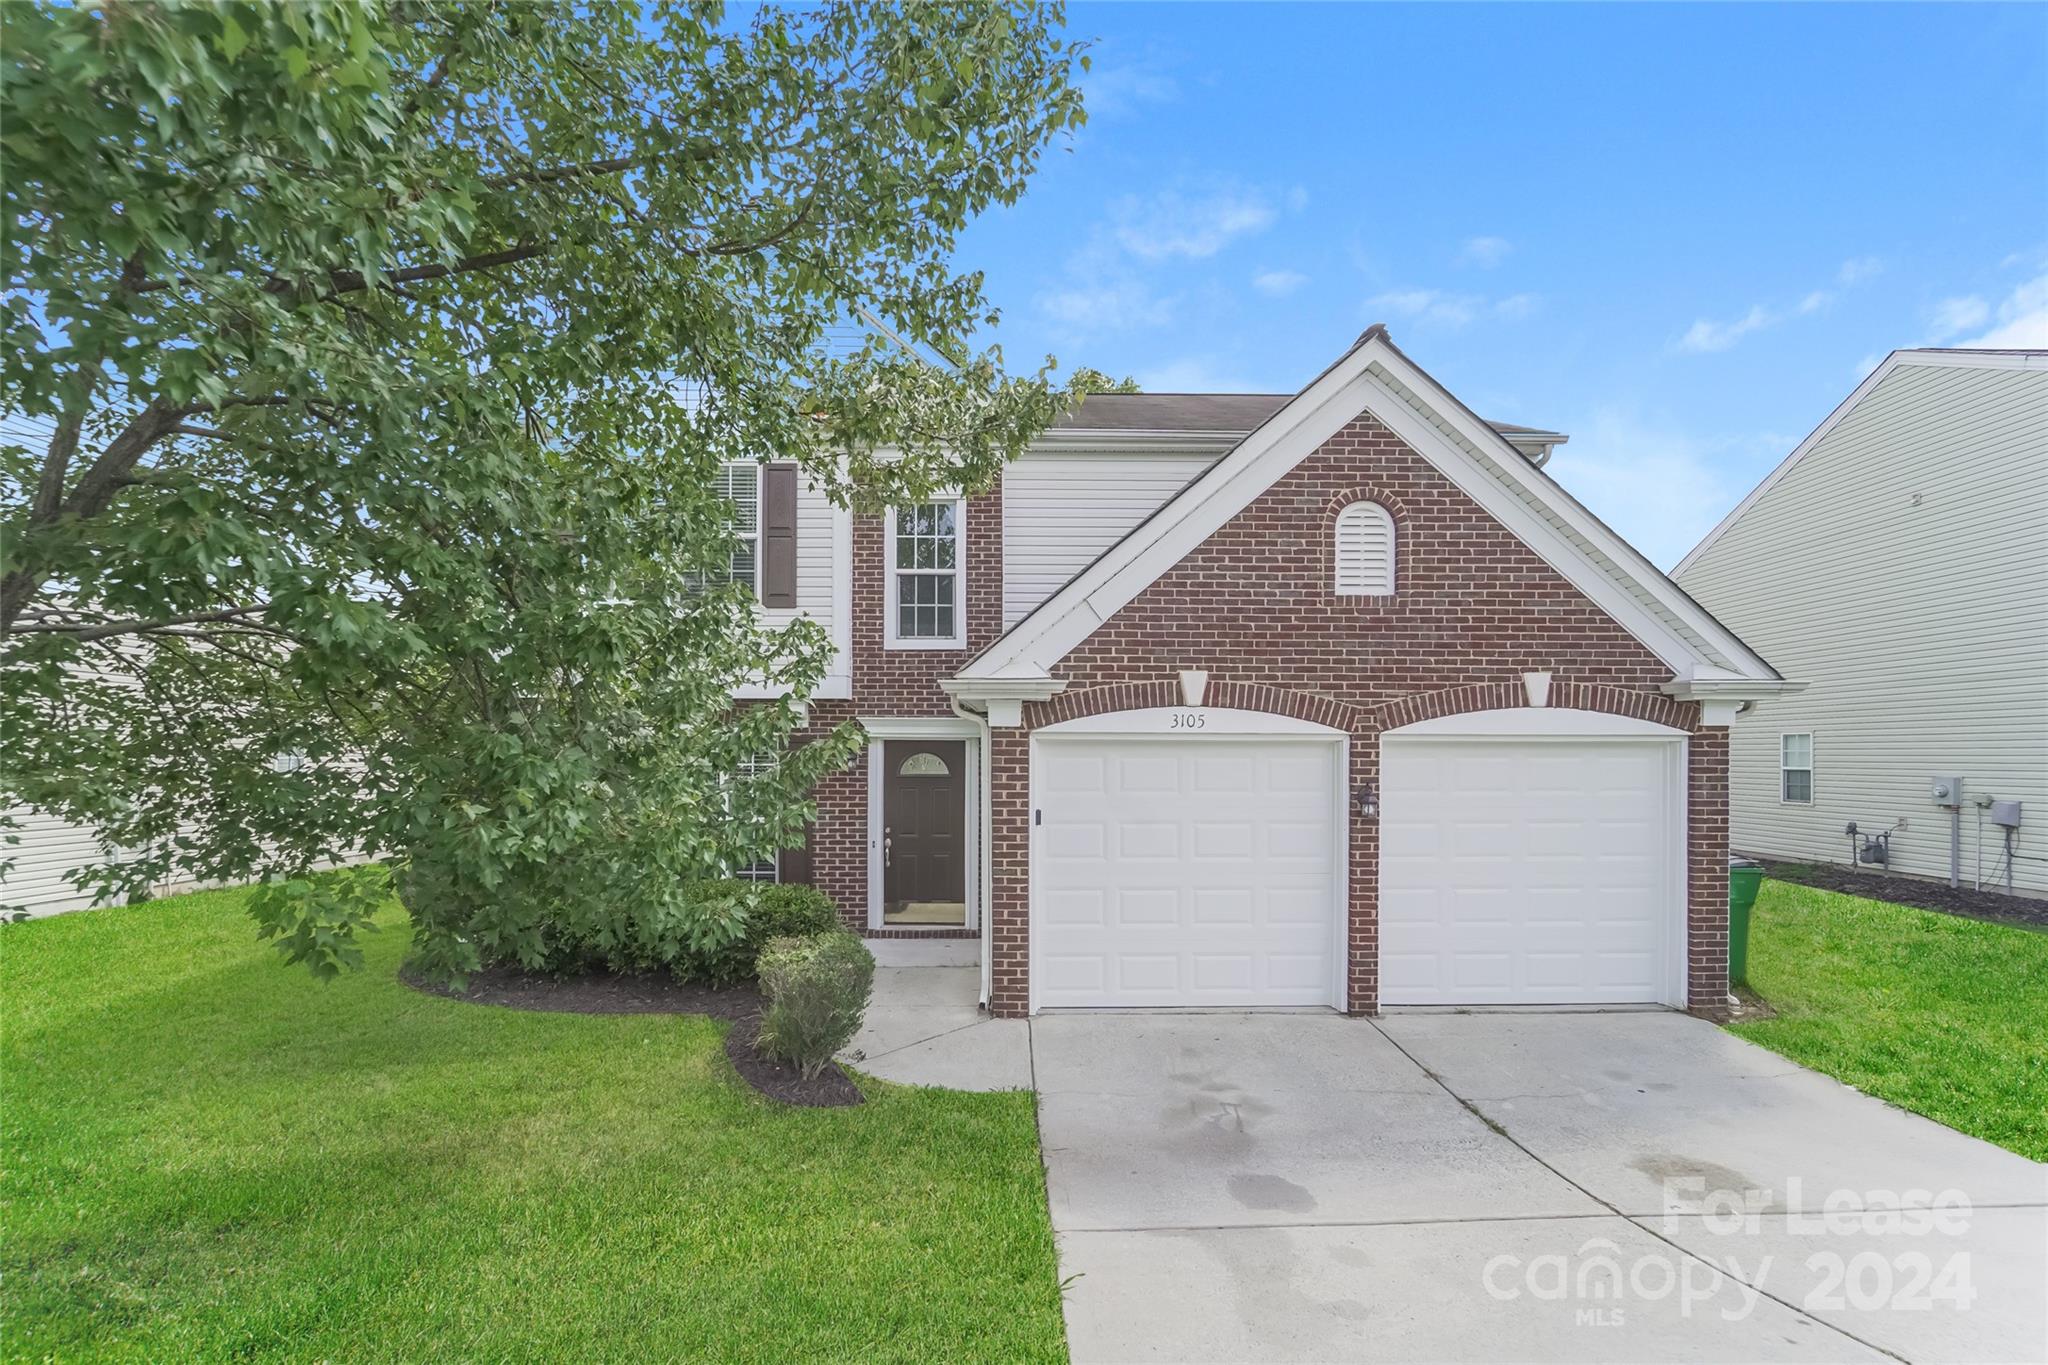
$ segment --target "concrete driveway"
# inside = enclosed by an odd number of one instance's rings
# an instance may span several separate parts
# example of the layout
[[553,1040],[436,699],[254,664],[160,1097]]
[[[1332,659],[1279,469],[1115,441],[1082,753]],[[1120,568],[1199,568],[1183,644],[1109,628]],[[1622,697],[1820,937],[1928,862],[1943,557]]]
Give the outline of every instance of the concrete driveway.
[[[1908,1115],[1681,1014],[1649,1013],[1405,1014],[1371,1022],[1308,1014],[1091,1014],[1042,1017],[1030,1024],[1030,1050],[1075,1360],[1638,1361],[2048,1361],[2048,1168]],[[1968,1206],[1933,1214],[1823,1217],[1828,1199],[1866,1209],[1947,1192]]]

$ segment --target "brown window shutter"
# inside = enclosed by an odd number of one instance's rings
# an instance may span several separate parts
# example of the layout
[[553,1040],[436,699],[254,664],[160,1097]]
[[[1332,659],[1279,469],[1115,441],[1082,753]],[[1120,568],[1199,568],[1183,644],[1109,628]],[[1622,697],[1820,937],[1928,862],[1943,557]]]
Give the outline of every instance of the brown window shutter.
[[807,824],[805,831],[805,843],[799,846],[782,850],[779,856],[779,871],[778,880],[784,883],[810,885],[813,880],[813,876],[809,842],[814,825]]
[[765,466],[762,485],[761,550],[761,602],[767,608],[792,608],[796,606],[797,480],[798,467],[795,463],[771,463]]

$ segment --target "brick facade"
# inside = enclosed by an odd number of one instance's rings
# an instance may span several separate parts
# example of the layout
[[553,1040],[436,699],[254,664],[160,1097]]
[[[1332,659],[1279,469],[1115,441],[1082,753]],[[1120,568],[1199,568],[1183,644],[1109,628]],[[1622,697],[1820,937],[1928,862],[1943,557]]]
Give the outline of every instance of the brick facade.
[[[1698,707],[1660,694],[1671,669],[1415,452],[1369,416],[1353,421],[1105,623],[1052,670],[1069,689],[1048,702],[1025,706],[1024,727],[993,730],[989,760],[992,795],[990,938],[993,1012],[1016,1016],[1028,1010],[1029,749],[1031,729],[1092,713],[1177,704],[1180,669],[1209,670],[1207,705],[1277,712],[1348,732],[1352,787],[1378,786],[1379,736],[1385,730],[1441,715],[1523,705],[1521,672],[1552,673],[1550,704],[1633,716],[1688,730],[1688,994],[1703,1014],[1721,1013],[1726,990],[1727,747],[1725,730],[1699,728]],[[950,676],[999,633],[1002,585],[1000,492],[972,499],[968,519],[969,650],[891,651],[883,648],[884,573],[881,519],[857,518],[854,533],[854,701],[817,704],[814,724],[850,717],[951,715],[938,679]],[[813,874],[856,926],[866,919],[866,776],[864,760],[820,787]],[[1387,506],[1397,527],[1396,592],[1390,597],[1336,597],[1329,591],[1334,522],[1342,507],[1365,497]],[[1366,1014],[1377,1010],[1378,821],[1353,813],[1350,827],[1349,1009]]]
[[[821,733],[858,716],[901,718],[952,717],[948,696],[937,686],[940,679],[951,677],[1000,633],[1002,604],[1002,502],[1000,488],[966,500],[966,650],[885,648],[886,585],[883,516],[858,514],[853,520],[852,657],[853,699],[813,702],[809,732]],[[836,901],[843,923],[866,934],[868,883],[868,766],[865,752],[848,769],[829,778],[814,791],[819,814],[809,840],[813,882]],[[944,931],[902,931],[899,936],[945,936]],[[873,931],[876,936],[898,936],[894,931]]]

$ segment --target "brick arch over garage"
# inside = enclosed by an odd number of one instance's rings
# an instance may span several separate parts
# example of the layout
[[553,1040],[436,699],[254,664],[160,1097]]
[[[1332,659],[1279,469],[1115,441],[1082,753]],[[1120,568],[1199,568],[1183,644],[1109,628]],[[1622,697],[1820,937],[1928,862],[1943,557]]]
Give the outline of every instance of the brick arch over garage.
[[[1276,714],[1358,734],[1368,712],[1325,696],[1261,684],[1236,682],[1212,671],[1201,705]],[[1084,717],[1120,711],[1184,706],[1177,674],[1169,678],[1108,685],[1071,691],[1028,707],[1029,726],[1033,729]]]
[[[1547,708],[1593,711],[1657,723],[1687,732],[1686,801],[1686,873],[1687,989],[1690,1012],[1719,1020],[1727,1015],[1727,899],[1729,730],[1700,725],[1700,705],[1645,691],[1592,683],[1552,680]],[[1352,745],[1352,779],[1379,790],[1380,733],[1444,716],[1526,707],[1528,699],[1521,678],[1502,682],[1460,686],[1407,696],[1363,712],[1361,727],[1370,737]],[[1350,999],[1353,1012],[1376,1012],[1378,1001],[1379,820],[1360,818],[1353,807],[1351,852]]]
[[[1365,712],[1369,729],[1381,732],[1437,718],[1480,711],[1522,708],[1527,704],[1526,690],[1520,677],[1503,682],[1453,687],[1399,698]],[[1691,732],[1696,731],[1699,705],[1643,690],[1553,679],[1548,696],[1549,708],[1592,711],[1643,720]]]

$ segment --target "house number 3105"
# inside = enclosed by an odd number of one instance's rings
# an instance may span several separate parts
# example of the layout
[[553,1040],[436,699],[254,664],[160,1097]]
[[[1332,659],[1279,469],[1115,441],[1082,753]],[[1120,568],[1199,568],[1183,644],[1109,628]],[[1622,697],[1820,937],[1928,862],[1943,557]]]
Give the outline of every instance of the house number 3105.
[[1203,713],[1191,711],[1177,711],[1172,713],[1169,728],[1175,730],[1205,729],[1206,717]]

